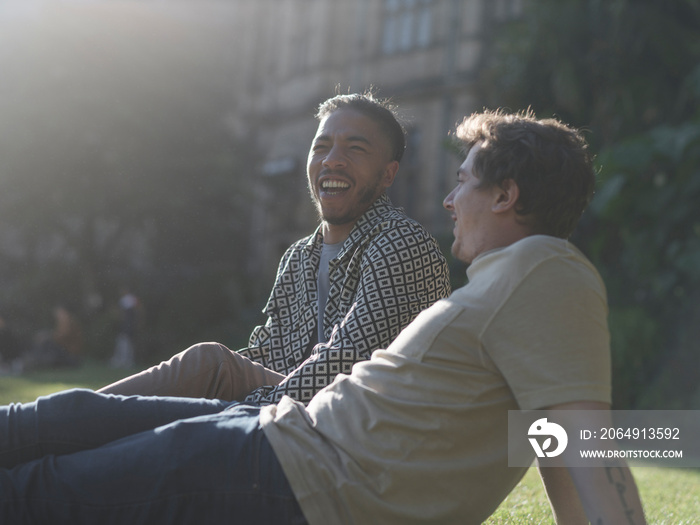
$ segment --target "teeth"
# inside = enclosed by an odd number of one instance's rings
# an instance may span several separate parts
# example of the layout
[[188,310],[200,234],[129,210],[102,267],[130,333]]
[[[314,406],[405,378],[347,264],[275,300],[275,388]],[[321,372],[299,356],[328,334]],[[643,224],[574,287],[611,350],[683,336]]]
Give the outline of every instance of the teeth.
[[334,180],[326,180],[320,185],[324,189],[346,189],[351,186],[346,182]]

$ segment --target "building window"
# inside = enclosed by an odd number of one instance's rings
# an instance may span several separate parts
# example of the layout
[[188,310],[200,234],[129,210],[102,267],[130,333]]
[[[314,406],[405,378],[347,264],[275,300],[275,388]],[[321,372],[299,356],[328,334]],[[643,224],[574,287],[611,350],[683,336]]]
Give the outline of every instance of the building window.
[[433,9],[434,0],[384,0],[384,16],[382,49],[385,54],[391,54],[407,51],[416,48],[425,48],[431,43],[432,31]]

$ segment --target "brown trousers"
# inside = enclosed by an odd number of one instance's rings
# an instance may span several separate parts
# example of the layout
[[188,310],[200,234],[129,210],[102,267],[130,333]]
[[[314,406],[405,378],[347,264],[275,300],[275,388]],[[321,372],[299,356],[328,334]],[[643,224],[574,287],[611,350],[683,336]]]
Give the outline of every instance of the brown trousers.
[[285,376],[267,368],[237,353],[218,343],[199,343],[174,356],[169,360],[102,388],[98,392],[111,394],[130,395],[187,397],[217,399],[229,401],[241,401],[253,390],[261,386],[280,384]]

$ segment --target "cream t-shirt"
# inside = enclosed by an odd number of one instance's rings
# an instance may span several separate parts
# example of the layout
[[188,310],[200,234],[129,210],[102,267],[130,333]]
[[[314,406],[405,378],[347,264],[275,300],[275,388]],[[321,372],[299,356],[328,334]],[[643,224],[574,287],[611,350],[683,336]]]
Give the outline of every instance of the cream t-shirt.
[[261,422],[309,524],[342,524],[480,523],[489,516],[523,476],[525,469],[507,467],[507,412],[516,409],[540,409],[555,404],[584,400],[610,402],[610,361],[605,288],[598,273],[582,254],[567,241],[546,236],[530,236],[510,246],[481,254],[468,269],[469,284],[420,314],[386,350],[376,350],[369,361],[356,364],[351,375],[340,375],[311,401],[307,407],[286,397],[276,406],[263,407]]

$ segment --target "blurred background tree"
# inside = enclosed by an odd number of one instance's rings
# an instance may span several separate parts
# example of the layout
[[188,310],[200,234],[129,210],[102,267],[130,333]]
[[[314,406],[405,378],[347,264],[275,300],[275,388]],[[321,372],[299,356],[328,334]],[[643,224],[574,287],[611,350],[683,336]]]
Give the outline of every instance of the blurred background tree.
[[700,4],[693,0],[658,1],[650,0],[540,0],[526,3],[524,16],[510,23],[493,38],[488,65],[481,80],[483,100],[494,107],[533,108],[539,116],[554,116],[590,131],[588,138],[596,155],[599,174],[598,192],[574,239],[599,268],[609,290],[614,374],[614,405],[618,408],[688,408],[700,402],[697,373],[700,363],[698,347],[700,312],[700,129]]
[[248,225],[252,203],[251,186],[259,156],[246,136],[234,133],[230,119],[239,102],[231,88],[234,71],[220,66],[231,62],[226,23],[208,13],[200,19],[197,10],[152,10],[137,3],[50,6],[30,3],[3,5],[0,101],[0,288],[0,311],[28,347],[35,331],[51,327],[51,311],[56,304],[68,304],[85,326],[85,350],[89,357],[108,358],[113,350],[119,322],[118,302],[122,288],[129,288],[143,304],[140,362],[149,364],[203,339],[219,339],[233,345],[244,341],[261,307],[259,297],[252,312],[246,267],[251,238]]
[[[149,340],[142,343],[152,353],[167,353],[205,337],[229,339],[235,336],[235,320],[249,317],[241,306],[247,302],[244,277],[249,233],[241,225],[247,222],[252,201],[246,171],[253,163],[250,158],[252,149],[233,140],[225,129],[209,125],[197,127],[197,120],[209,117],[202,113],[183,120],[178,114],[170,125],[164,123],[157,140],[140,139],[129,142],[129,125],[88,142],[83,151],[77,151],[74,138],[57,135],[51,143],[56,147],[56,156],[32,156],[28,150],[22,163],[0,182],[0,216],[7,248],[2,259],[3,302],[13,305],[15,326],[26,325],[26,332],[37,326],[37,314],[55,304],[68,302],[92,328],[87,346],[101,358],[112,349],[120,290],[127,287],[143,302]],[[76,153],[81,159],[80,171],[71,170]],[[72,156],[60,156],[69,149]]]

